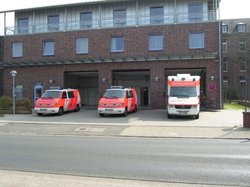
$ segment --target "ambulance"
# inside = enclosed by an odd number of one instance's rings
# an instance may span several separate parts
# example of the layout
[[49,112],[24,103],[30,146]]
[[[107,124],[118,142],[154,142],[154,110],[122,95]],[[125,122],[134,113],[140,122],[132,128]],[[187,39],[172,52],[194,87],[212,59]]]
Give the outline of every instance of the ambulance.
[[35,102],[35,106],[34,111],[37,115],[48,114],[56,114],[61,115],[66,111],[76,111],[76,112],[80,111],[81,104],[81,100],[79,92],[77,89],[64,89],[60,90],[46,90],[41,97]]
[[177,74],[177,76],[168,76],[167,87],[168,87],[167,104],[167,112],[168,118],[172,118],[174,116],[193,116],[197,119],[199,118],[200,106],[200,76],[192,76],[189,74]]
[[106,91],[103,96],[99,101],[98,108],[98,112],[101,117],[105,115],[106,114],[122,114],[123,116],[127,116],[129,112],[136,112],[137,110],[137,95],[135,89],[129,88],[125,88],[121,86],[111,86],[111,88],[106,90]]

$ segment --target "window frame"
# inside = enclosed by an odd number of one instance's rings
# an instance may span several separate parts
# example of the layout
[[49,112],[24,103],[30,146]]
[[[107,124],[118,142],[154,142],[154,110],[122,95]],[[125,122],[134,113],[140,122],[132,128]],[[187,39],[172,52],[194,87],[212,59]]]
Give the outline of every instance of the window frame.
[[[222,71],[224,72],[228,72],[228,67],[229,69],[228,64],[228,58],[223,58]],[[225,67],[225,68],[224,69],[224,67]]]
[[18,58],[23,57],[23,43],[21,42],[13,42],[11,45],[12,58]]
[[228,79],[223,79],[223,88],[225,89],[229,88],[229,83]]
[[228,33],[229,31],[228,25],[224,24],[222,24],[222,33]]
[[[55,44],[54,40],[45,40],[44,39],[43,44],[42,48],[43,46],[43,50],[42,53],[43,51],[43,56],[54,56],[55,54]],[[46,50],[46,47],[53,47],[51,49],[54,51],[48,52],[44,51]],[[52,46],[45,46],[46,44],[50,44],[50,43],[54,45]]]
[[[75,51],[77,55],[86,54],[90,53],[89,52],[89,39],[86,37],[78,37],[80,38],[76,38],[75,41]],[[83,48],[78,49],[80,48],[78,48],[80,44],[83,44],[84,45]],[[82,42],[79,40],[82,40],[83,43],[79,43],[77,42]],[[86,47],[85,45],[86,43]]]
[[[246,58],[239,58],[239,71],[242,72],[246,72],[247,70],[247,62]],[[244,67],[242,70],[243,65]]]
[[[189,49],[205,49],[205,33],[201,31],[202,32],[189,32]],[[198,45],[197,42],[195,46],[194,44],[194,41],[193,40],[197,41],[197,38],[191,38],[192,36],[197,35],[199,34],[203,34],[199,37],[202,37],[202,41],[200,41]]]
[[[48,20],[48,31],[51,32],[55,32],[60,30],[60,16],[58,15],[48,15],[47,22]],[[56,18],[57,18],[56,22],[54,22],[55,20],[52,20]]]
[[[112,36],[110,42],[110,49],[111,53],[124,52],[125,48],[125,41],[124,36]],[[123,39],[121,40],[122,42],[122,49],[117,49],[117,44],[119,43],[117,43],[119,39]],[[114,42],[115,39],[115,46],[113,46]]]
[[[150,7],[150,24],[163,24],[164,22],[164,6],[154,6]],[[162,10],[162,12],[160,11],[158,10]],[[156,14],[159,13],[161,14]]]
[[18,34],[25,34],[29,33],[29,19],[27,18],[18,18],[17,23],[18,30]]
[[[80,15],[80,28],[85,29],[89,29],[93,27],[93,15],[92,11],[87,11],[85,12],[81,12]],[[87,19],[90,18],[92,19]]]
[[[127,22],[127,10],[124,8],[120,8],[122,9],[113,9],[113,26],[126,26]],[[124,14],[126,15],[123,15]],[[122,17],[119,17],[120,16]]]
[[241,24],[237,24],[237,32],[241,33],[245,33],[246,31],[246,24],[244,23],[239,23]]
[[222,51],[223,53],[227,53],[228,51],[228,41],[226,40],[222,42]]
[[[151,51],[162,51],[164,48],[164,39],[163,34],[152,34],[148,35],[148,50]],[[156,45],[154,44],[162,44],[160,45],[154,46]],[[156,40],[153,41],[154,38],[158,40],[154,41]],[[158,41],[159,38],[161,41]],[[160,38],[157,37],[162,37]],[[154,42],[153,44],[151,43]]]
[[[204,19],[203,10],[204,12],[203,7],[204,6],[202,2],[194,2],[192,3],[188,3],[188,22],[202,22]],[[201,12],[197,11],[199,12],[192,12],[195,11],[191,9],[196,7],[197,9],[197,7],[201,8]]]
[[[247,42],[245,41],[239,41],[239,52],[246,52],[247,50]],[[243,45],[243,49],[242,51],[242,47]]]

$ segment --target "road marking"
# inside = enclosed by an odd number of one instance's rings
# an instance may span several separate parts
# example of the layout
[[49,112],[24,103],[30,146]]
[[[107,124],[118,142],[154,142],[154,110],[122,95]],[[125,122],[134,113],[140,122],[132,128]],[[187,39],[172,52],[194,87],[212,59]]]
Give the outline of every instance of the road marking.
[[83,132],[104,132],[102,131],[106,130],[106,128],[91,127],[80,127],[74,130],[75,131],[80,132],[78,131]]

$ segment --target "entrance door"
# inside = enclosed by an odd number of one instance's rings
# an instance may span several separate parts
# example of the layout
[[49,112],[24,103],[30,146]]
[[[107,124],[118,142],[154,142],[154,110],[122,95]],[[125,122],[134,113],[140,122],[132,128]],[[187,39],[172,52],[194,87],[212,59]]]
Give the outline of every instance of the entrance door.
[[34,84],[34,104],[36,100],[42,96],[43,92],[43,85],[41,84],[38,85],[37,83],[35,86]]

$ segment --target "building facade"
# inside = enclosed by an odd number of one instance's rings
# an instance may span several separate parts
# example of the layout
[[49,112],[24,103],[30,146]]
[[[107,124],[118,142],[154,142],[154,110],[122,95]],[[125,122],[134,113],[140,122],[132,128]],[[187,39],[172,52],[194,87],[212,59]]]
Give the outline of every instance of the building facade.
[[91,1],[66,5],[36,8],[15,11],[15,27],[6,31],[4,38],[3,61],[2,66],[4,67],[3,76],[4,87],[3,91],[5,95],[11,95],[11,77],[8,73],[13,69],[17,70],[16,83],[16,98],[27,97],[35,101],[44,90],[54,88],[78,88],[81,94],[83,106],[96,106],[99,98],[110,85],[122,85],[136,88],[138,96],[138,102],[140,106],[152,108],[165,108],[166,102],[167,76],[179,73],[185,73],[201,76],[201,101],[204,106],[207,99],[211,101],[209,108],[220,108],[221,104],[220,67],[219,53],[220,49],[219,33],[220,27],[216,14],[219,2],[218,0],[201,0],[197,2],[186,0],[157,0],[153,1],[147,0],[133,0],[111,1],[107,0],[103,1]]
[[230,96],[234,99],[240,99],[244,100],[246,98],[250,99],[250,89],[248,90],[246,89],[249,84],[250,71],[249,67],[250,55],[250,26],[249,28],[250,23],[250,19],[231,19],[229,20],[222,20],[222,57],[223,55],[222,62],[222,71],[224,91],[224,96],[225,100],[228,100]]

